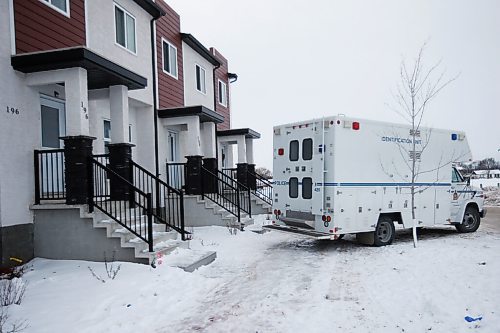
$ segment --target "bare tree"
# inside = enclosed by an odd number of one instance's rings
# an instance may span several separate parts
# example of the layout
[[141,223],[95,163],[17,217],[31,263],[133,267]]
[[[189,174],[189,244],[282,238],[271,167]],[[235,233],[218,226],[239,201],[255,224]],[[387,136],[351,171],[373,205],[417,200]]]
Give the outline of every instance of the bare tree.
[[272,172],[268,169],[264,167],[258,167],[255,171],[257,175],[259,175],[265,179],[270,179],[274,176],[272,176]]
[[[415,210],[415,196],[417,192],[423,190],[417,188],[416,183],[419,175],[425,173],[434,171],[438,173],[440,168],[453,161],[440,161],[439,165],[433,170],[420,171],[420,160],[430,140],[431,131],[426,131],[426,137],[422,139],[420,130],[423,118],[431,101],[447,86],[452,82],[457,79],[458,75],[450,79],[444,79],[445,72],[440,70],[441,61],[428,68],[424,65],[424,52],[426,45],[425,43],[420,49],[416,58],[412,64],[408,66],[407,61],[403,60],[400,66],[400,81],[397,87],[397,91],[393,96],[395,105],[390,108],[401,116],[411,127],[410,135],[411,140],[409,152],[403,145],[399,144],[398,147],[403,158],[411,174],[411,207],[413,227],[413,234],[414,246],[417,247],[417,235],[416,230],[417,224]],[[417,143],[419,143],[419,150],[417,150]],[[409,155],[409,162],[406,161]]]

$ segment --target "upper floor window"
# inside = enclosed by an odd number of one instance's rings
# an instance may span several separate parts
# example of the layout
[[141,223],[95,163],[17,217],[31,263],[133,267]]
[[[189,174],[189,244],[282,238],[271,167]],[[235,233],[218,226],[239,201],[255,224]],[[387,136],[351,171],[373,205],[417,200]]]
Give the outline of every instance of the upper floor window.
[[196,89],[204,94],[206,94],[206,73],[205,69],[198,65],[196,65]]
[[177,53],[177,48],[167,41],[163,39],[162,38],[163,44],[163,71],[177,79],[178,77]]
[[48,5],[56,10],[61,13],[69,17],[70,16],[69,5],[69,0],[40,0],[44,3]]
[[218,98],[219,104],[223,105],[223,106],[227,107],[227,84],[219,80],[218,83]]
[[124,9],[116,4],[115,5],[115,31],[116,43],[130,51],[135,54],[136,52],[136,22],[134,17]]

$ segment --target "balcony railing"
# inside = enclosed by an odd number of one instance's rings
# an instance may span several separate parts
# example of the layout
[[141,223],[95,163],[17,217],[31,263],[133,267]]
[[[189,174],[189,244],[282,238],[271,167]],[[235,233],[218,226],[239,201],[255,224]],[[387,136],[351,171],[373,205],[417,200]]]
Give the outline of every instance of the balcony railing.
[[34,150],[34,166],[35,188],[35,204],[40,204],[40,201],[51,200],[66,200],[65,169],[64,149],[53,149],[51,150]]

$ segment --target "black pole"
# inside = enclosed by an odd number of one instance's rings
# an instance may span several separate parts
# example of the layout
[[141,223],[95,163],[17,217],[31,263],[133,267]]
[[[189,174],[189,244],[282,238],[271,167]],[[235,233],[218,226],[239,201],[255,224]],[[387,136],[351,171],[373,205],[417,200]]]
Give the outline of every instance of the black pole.
[[157,210],[160,207],[159,184],[158,180],[160,175],[159,160],[159,149],[158,126],[158,116],[157,93],[157,83],[156,85],[157,73],[156,48],[155,33],[155,25],[154,23],[157,18],[153,18],[150,25],[151,31],[152,65],[153,96],[154,120],[154,144],[155,166],[155,174],[156,178],[155,182],[156,202],[155,201]]

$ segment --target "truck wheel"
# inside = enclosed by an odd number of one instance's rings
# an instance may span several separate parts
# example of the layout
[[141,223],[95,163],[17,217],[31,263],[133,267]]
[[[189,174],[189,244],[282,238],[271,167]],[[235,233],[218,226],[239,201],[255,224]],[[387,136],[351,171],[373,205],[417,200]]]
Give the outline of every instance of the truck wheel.
[[377,226],[374,233],[374,246],[383,246],[390,245],[393,241],[395,237],[395,227],[393,222],[391,218],[386,216],[381,216],[378,221]]
[[462,223],[460,224],[455,225],[456,229],[461,233],[465,233],[474,232],[479,228],[480,222],[480,216],[479,212],[476,207],[472,206],[468,206],[465,211]]

